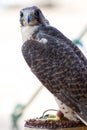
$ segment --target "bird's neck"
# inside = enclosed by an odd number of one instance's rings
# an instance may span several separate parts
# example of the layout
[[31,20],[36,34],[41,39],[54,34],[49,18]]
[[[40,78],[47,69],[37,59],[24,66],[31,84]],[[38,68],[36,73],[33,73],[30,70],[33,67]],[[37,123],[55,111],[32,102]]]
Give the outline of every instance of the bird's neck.
[[28,40],[32,39],[32,36],[38,28],[38,26],[23,26],[21,29],[22,37],[23,43],[27,41]]

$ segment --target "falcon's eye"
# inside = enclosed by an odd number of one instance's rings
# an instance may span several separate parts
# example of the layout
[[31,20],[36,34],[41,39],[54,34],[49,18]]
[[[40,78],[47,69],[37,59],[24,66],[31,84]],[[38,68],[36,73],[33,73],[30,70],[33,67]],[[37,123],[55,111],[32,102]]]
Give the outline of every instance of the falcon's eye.
[[23,17],[23,12],[20,12],[20,17]]
[[36,10],[35,11],[35,16],[39,16],[40,10],[38,9]]

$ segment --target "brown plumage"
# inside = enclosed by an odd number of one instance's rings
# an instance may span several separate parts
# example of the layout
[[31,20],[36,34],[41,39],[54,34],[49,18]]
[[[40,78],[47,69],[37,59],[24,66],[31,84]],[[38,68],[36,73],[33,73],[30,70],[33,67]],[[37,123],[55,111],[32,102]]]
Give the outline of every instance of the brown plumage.
[[78,47],[74,44],[59,31],[55,28],[49,25],[49,22],[45,18],[42,13],[37,7],[33,6],[33,7],[22,9],[20,19],[22,27],[22,35],[23,41],[22,52],[25,59],[32,71],[47,89],[59,100],[71,109],[77,116],[80,119],[87,125],[87,60]]

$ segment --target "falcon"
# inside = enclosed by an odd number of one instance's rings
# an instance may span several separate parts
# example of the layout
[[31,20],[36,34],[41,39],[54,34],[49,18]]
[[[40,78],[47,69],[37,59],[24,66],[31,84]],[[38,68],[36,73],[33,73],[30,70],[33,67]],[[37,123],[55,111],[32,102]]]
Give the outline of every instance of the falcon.
[[87,124],[87,60],[86,58],[77,46],[70,40],[65,36],[58,30],[50,25],[48,20],[45,17],[42,12],[38,7],[34,6],[30,7],[29,7],[21,9],[20,14],[20,19],[22,38],[23,42],[22,51],[24,58],[31,70],[46,88],[53,94],[56,99],[60,109],[68,119],[74,120],[78,120],[79,118],[86,126]]

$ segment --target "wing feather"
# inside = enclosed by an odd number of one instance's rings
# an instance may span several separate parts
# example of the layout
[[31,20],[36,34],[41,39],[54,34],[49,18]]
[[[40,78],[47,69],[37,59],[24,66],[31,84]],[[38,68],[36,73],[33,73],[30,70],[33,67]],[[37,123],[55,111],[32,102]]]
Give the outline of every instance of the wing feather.
[[66,42],[67,45],[73,49],[74,53],[76,53],[80,59],[81,61],[82,59],[83,63],[87,69],[87,59],[78,47],[69,39],[60,32],[60,31],[53,27],[49,26],[45,27],[43,29],[44,34],[45,32],[47,32],[45,33],[51,36],[57,38],[55,39],[60,39],[65,42]]

